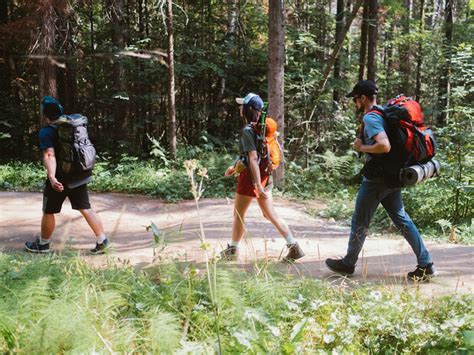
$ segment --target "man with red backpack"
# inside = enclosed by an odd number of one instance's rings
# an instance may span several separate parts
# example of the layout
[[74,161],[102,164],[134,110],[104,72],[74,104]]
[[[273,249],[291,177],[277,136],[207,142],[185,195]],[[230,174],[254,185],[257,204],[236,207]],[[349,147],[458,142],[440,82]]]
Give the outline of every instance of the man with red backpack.
[[95,149],[88,139],[87,130],[87,118],[79,114],[71,115],[63,115],[64,110],[61,104],[53,97],[45,96],[41,104],[41,112],[44,116],[48,124],[39,131],[39,147],[42,152],[43,163],[47,172],[47,178],[43,194],[43,214],[41,222],[41,234],[32,241],[25,243],[25,249],[30,252],[37,253],[50,253],[50,240],[55,228],[55,214],[60,212],[64,200],[68,197],[74,210],[79,210],[86,220],[94,233],[96,238],[96,246],[91,250],[91,254],[103,254],[108,245],[108,240],[105,234],[100,218],[91,208],[86,184],[92,180],[92,168],[95,161]]
[[361,128],[361,136],[356,138],[353,144],[353,149],[366,154],[366,163],[363,170],[363,180],[357,195],[355,209],[352,219],[350,236],[346,255],[341,259],[327,259],[326,264],[328,268],[335,272],[345,275],[350,275],[354,273],[359,254],[362,249],[370,222],[380,202],[394,223],[401,232],[412,248],[417,258],[418,265],[414,271],[408,273],[407,278],[419,281],[425,281],[436,274],[430,254],[426,248],[418,230],[404,208],[400,187],[394,187],[382,173],[388,170],[383,165],[385,156],[393,149],[387,133],[387,123],[384,117],[384,109],[376,104],[377,87],[374,82],[369,80],[359,81],[347,96],[353,99],[359,113],[363,113]]

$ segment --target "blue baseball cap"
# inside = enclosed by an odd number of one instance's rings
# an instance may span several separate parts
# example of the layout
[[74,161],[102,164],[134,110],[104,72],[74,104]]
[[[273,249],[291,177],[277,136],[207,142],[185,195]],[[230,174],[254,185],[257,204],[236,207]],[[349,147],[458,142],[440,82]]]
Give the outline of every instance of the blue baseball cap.
[[264,103],[262,99],[258,95],[253,93],[249,93],[243,98],[236,98],[236,102],[240,105],[245,105],[250,106],[256,110],[260,111],[264,108]]

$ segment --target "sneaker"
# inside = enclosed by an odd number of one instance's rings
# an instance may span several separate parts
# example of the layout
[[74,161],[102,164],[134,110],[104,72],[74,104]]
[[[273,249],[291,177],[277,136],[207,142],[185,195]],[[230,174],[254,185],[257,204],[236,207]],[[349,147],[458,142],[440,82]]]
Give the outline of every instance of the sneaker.
[[437,275],[437,272],[432,262],[426,266],[421,268],[418,264],[414,271],[407,274],[407,278],[417,282],[423,282],[427,281],[432,277]]
[[332,259],[328,258],[327,260],[326,258],[326,266],[331,270],[342,275],[346,276],[351,275],[354,273],[355,267],[353,266],[348,266],[340,259]]
[[288,245],[288,252],[286,256],[282,259],[283,262],[288,263],[292,263],[296,260],[301,258],[306,255],[305,254],[297,242],[296,243]]
[[35,253],[47,253],[51,252],[49,243],[45,244],[40,244],[40,238],[37,236],[34,242],[26,242],[25,245],[25,249],[30,252]]
[[228,244],[226,249],[222,250],[220,254],[221,259],[229,260],[233,260],[238,258],[239,252],[238,248],[236,246],[232,246]]
[[94,249],[90,250],[91,253],[96,255],[103,254],[106,252],[109,243],[107,238],[103,241],[103,243],[96,243],[96,245]]

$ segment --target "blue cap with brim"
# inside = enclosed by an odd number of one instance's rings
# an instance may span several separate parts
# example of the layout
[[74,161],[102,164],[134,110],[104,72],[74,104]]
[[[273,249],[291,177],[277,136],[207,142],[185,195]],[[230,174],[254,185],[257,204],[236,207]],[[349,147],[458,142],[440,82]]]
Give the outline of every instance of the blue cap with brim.
[[264,105],[263,100],[258,95],[253,93],[249,93],[243,98],[236,98],[236,102],[240,105],[247,105],[259,111],[263,109]]
[[56,113],[52,115],[48,115],[50,119],[56,119],[63,115],[64,113],[64,109],[62,105],[54,98],[50,96],[46,96],[42,98],[41,107],[41,113],[45,114],[44,113],[45,109],[48,106],[52,106],[56,109],[51,111],[56,112]]

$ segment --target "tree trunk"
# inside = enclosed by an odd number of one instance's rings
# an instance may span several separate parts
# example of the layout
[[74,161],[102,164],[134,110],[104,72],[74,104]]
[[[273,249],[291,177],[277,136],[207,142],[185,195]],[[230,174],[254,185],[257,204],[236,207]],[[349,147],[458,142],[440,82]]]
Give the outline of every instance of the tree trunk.
[[448,109],[449,111],[450,102],[449,98],[451,89],[450,87],[451,65],[452,46],[453,30],[453,0],[446,0],[445,9],[445,19],[444,30],[445,34],[444,43],[445,61],[443,67],[439,90],[439,106],[440,112],[438,115],[437,120],[438,126],[443,126],[446,122],[449,116]]
[[59,22],[61,22],[60,31],[60,40],[63,44],[65,57],[65,67],[57,69],[58,76],[59,98],[65,107],[66,113],[75,113],[77,108],[77,83],[76,78],[77,74],[76,43],[74,40],[75,32],[77,27],[75,21],[74,12],[72,6],[68,4],[65,8],[61,15]]
[[[404,94],[410,95],[411,89],[411,79],[412,75],[411,70],[411,50],[410,43],[403,43],[400,49],[401,56],[400,61],[400,68],[402,79],[402,87],[401,89]],[[407,39],[410,33],[410,25],[412,14],[412,6],[413,8],[412,0],[405,0],[406,9],[406,13],[403,25],[403,36]]]
[[[3,58],[0,62],[0,91],[3,97],[9,97],[11,92],[11,81],[10,72],[8,64],[9,56],[7,52],[7,48],[0,48],[0,58]],[[0,25],[8,22],[8,5],[7,0],[0,0]],[[1,98],[0,101],[4,101]]]
[[0,0],[0,24],[3,24],[8,22],[8,0]]
[[339,38],[338,38],[332,53],[330,57],[327,61],[327,64],[323,72],[323,76],[318,85],[315,95],[315,99],[318,99],[320,95],[323,91],[327,82],[329,75],[337,57],[342,46],[346,35],[364,0],[357,0],[350,15],[348,16],[344,27]]
[[[344,5],[344,0],[337,0],[336,18],[335,39],[339,38],[341,32],[343,27],[344,15],[345,6]],[[335,85],[333,93],[333,101],[338,102],[340,98],[339,83],[341,76],[341,63],[339,57],[337,57],[334,66],[334,75]]]
[[[114,116],[120,123],[120,129],[115,128],[115,133],[116,144],[120,141],[127,141],[133,131],[129,125],[129,100],[127,90],[127,80],[125,71],[121,57],[114,57],[112,76],[115,101],[113,111]],[[125,13],[125,0],[108,0],[108,10],[110,14],[110,19],[112,27],[112,43],[116,52],[122,51],[125,47],[125,32],[126,28]]]
[[[55,49],[56,23],[57,17],[52,0],[44,0],[41,7],[43,21],[38,35],[39,43],[38,51],[39,55],[44,56],[40,59],[39,72],[39,93],[41,99],[44,95],[49,95],[57,98],[57,87],[56,68],[52,57],[55,53]],[[40,125],[43,125],[41,114]]]
[[[386,56],[385,77],[386,85],[385,90],[386,100],[390,97],[393,90],[393,52],[393,45],[391,45],[386,48]],[[394,21],[391,21],[390,25],[386,33],[386,42],[391,43],[393,39],[393,35],[395,30],[395,26]]]
[[223,103],[224,99],[226,84],[226,78],[229,68],[228,61],[235,55],[234,44],[237,25],[238,13],[237,0],[227,0],[228,11],[227,12],[227,30],[223,40],[223,44],[221,48],[224,54],[223,74],[219,79],[217,98],[215,102],[214,109],[210,108],[215,112],[211,116],[208,125],[208,133],[212,135],[216,135],[220,132],[217,131],[223,118],[225,107]]
[[[423,40],[421,40],[418,45],[417,62],[416,77],[415,100],[419,102],[421,98],[421,71],[423,59]],[[420,0],[420,12],[419,27],[420,35],[424,33],[425,10],[425,0]]]
[[376,54],[377,41],[378,29],[378,0],[369,0],[369,17],[368,40],[368,47],[367,70],[367,79],[374,81],[376,80],[377,61]]
[[368,33],[369,21],[369,0],[365,0],[363,10],[363,18],[361,24],[360,52],[359,59],[359,75],[358,77],[359,81],[364,80],[365,74],[365,68],[367,56]]
[[176,118],[175,95],[174,59],[174,50],[173,27],[173,14],[172,7],[173,5],[172,0],[167,0],[167,11],[166,22],[168,38],[168,47],[167,51],[168,55],[168,140],[170,156],[174,161],[176,158]]
[[[284,75],[285,53],[285,15],[284,0],[269,0],[269,17],[268,34],[269,38],[268,45],[268,95],[269,109],[268,114],[277,121],[279,133],[279,141],[282,147],[284,142],[284,131],[285,127],[284,114]],[[275,184],[278,186],[284,184],[284,163],[275,171]]]

